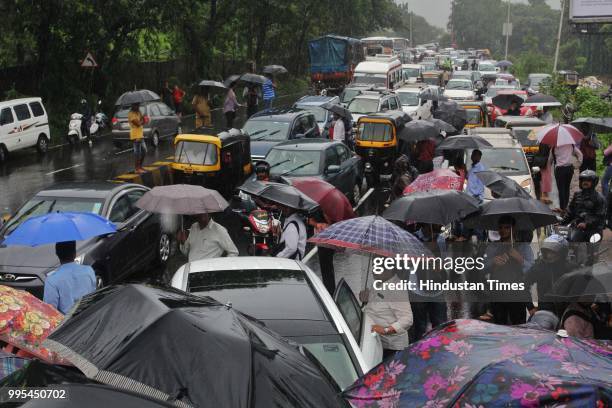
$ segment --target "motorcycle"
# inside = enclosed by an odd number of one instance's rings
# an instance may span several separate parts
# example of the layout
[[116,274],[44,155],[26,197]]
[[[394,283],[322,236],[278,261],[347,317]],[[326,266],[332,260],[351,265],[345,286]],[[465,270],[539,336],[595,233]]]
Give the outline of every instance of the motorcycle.
[[608,249],[601,251],[599,250],[602,239],[602,236],[600,232],[594,231],[589,233],[586,241],[579,241],[572,238],[572,232],[577,228],[574,222],[566,225],[559,225],[554,228],[555,232],[566,239],[570,244],[568,257],[571,262],[583,266],[591,266],[598,262],[600,255]]
[[264,209],[254,209],[247,215],[245,210],[233,210],[239,214],[243,225],[243,230],[249,235],[250,241],[247,251],[250,256],[268,256],[278,243],[279,239],[278,233],[280,230],[280,225],[279,215],[272,211]]
[[[76,144],[80,141],[86,139],[86,135],[81,132],[82,127],[83,115],[79,113],[73,113],[70,117],[69,128],[67,136],[67,142],[72,145]],[[91,137],[95,136],[108,126],[108,117],[102,112],[96,112],[90,119],[90,127],[89,132]],[[100,106],[102,101],[98,101],[98,106]]]

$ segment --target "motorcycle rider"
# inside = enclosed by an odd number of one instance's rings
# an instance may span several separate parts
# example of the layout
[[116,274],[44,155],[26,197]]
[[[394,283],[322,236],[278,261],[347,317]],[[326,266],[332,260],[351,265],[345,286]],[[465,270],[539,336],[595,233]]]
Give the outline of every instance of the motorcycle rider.
[[262,160],[255,162],[255,169],[256,177],[258,181],[270,181],[270,170],[271,166],[270,165],[267,161]]
[[81,126],[81,132],[87,139],[91,143],[90,127],[91,125],[91,111],[86,99],[82,99],[81,102],[80,114],[82,115]]
[[[601,233],[605,224],[605,200],[595,189],[599,179],[596,173],[592,170],[585,170],[579,174],[579,183],[580,191],[574,193],[562,222],[564,224],[572,223],[573,227],[570,234],[570,242],[589,242],[590,237],[596,233]],[[578,258],[578,263],[581,264],[586,260],[586,254],[579,254],[583,256]]]

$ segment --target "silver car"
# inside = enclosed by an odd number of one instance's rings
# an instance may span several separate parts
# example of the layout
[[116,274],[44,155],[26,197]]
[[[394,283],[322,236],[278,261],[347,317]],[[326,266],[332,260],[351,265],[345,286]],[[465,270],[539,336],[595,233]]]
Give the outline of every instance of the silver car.
[[[148,144],[156,147],[159,143],[161,139],[173,137],[179,133],[181,124],[180,119],[172,109],[162,102],[156,101],[140,104],[140,110],[145,119],[144,130],[144,137]],[[113,144],[117,147],[121,147],[130,142],[130,130],[128,120],[128,114],[131,106],[120,106],[112,118],[112,132]]]

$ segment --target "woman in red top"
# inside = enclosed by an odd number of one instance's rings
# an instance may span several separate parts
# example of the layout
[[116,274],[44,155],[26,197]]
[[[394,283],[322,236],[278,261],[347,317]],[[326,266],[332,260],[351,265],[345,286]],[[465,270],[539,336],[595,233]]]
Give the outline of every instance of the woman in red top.
[[185,91],[181,89],[178,85],[175,85],[172,93],[174,102],[175,110],[176,113],[179,118],[182,116],[182,101],[185,95]]

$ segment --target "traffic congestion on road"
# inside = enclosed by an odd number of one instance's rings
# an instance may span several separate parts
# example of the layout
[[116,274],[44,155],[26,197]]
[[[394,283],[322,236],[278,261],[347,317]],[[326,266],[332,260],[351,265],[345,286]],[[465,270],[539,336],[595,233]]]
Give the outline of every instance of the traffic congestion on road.
[[165,84],[161,93],[141,88],[118,95],[109,116],[83,98],[81,112],[72,115],[64,137],[51,133],[45,101],[38,97],[0,101],[0,207],[4,213],[0,226],[0,401],[7,406],[44,406],[45,397],[62,407],[77,406],[280,407],[605,407],[612,404],[612,196],[612,145],[603,145],[597,135],[612,133],[612,117],[577,117],[578,107],[564,105],[551,92],[556,85],[575,93],[581,87],[577,71],[530,72],[525,83],[512,73],[513,61],[495,58],[488,49],[441,47],[436,43],[412,46],[407,39],[382,37],[354,38],[328,35],[308,41],[310,88],[300,94],[279,94],[278,84],[292,74],[285,66],[275,64],[229,76],[223,82],[203,77],[193,88],[193,99],[184,107],[185,90]]

